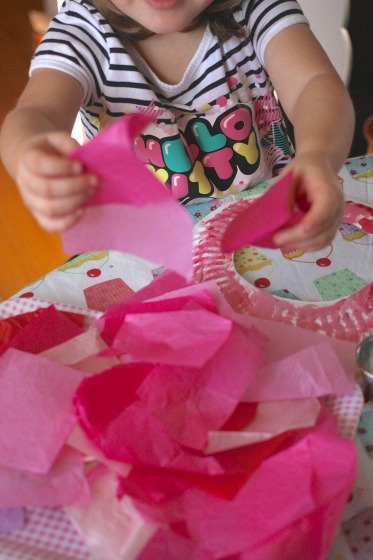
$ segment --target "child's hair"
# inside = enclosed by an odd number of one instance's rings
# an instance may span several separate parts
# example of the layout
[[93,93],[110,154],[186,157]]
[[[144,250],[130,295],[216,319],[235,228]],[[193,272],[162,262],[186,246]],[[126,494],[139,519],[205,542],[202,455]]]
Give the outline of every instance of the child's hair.
[[[233,9],[241,4],[241,0],[214,0],[188,27],[185,31],[189,31],[203,24],[209,22],[210,28],[213,34],[217,36],[219,40],[224,41],[234,35],[243,37],[243,29],[233,16]],[[128,37],[135,40],[142,40],[154,34],[124,14],[109,0],[89,0],[91,4],[99,10],[109,23],[121,39]]]

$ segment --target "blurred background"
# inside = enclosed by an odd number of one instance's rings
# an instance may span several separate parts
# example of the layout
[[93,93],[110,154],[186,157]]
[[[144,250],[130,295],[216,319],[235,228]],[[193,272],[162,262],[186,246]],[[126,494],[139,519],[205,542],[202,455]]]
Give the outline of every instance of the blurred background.
[[[60,237],[44,232],[25,208],[17,192],[17,188],[0,163],[0,301],[7,298],[67,260],[68,256],[63,251]],[[32,11],[43,12],[47,19],[54,10],[54,0],[0,0],[0,20],[1,24],[0,39],[1,50],[0,67],[2,86],[0,101],[0,125],[7,113],[14,105],[27,80],[29,63],[41,31],[38,27],[43,25],[43,15],[39,18],[29,18]],[[367,125],[369,118],[373,118],[373,43],[372,39],[373,19],[373,0],[351,0],[351,5],[348,28],[351,40],[353,53],[352,69],[349,81],[349,88],[356,112],[356,130],[350,156],[359,156],[373,150],[373,120],[370,131],[371,139],[367,138]]]
[[363,154],[367,148],[367,140],[364,134],[365,126],[368,122],[372,118],[369,135],[370,150],[373,154],[373,38],[373,0],[350,0],[351,6],[348,26],[347,27],[351,38],[353,54],[352,65],[352,71],[349,83],[349,90],[354,104],[356,115],[356,126],[355,135],[351,151],[351,157]]
[[[0,300],[8,298],[20,289],[59,265],[67,259],[62,249],[62,244],[59,236],[48,234],[41,229],[25,207],[18,193],[15,185],[0,162]],[[1,0],[0,7],[0,44],[1,48],[0,69],[2,88],[0,99],[0,124],[8,112],[14,105],[27,80],[29,63],[36,45],[37,38],[31,27],[29,16],[30,10],[44,10],[43,0]]]

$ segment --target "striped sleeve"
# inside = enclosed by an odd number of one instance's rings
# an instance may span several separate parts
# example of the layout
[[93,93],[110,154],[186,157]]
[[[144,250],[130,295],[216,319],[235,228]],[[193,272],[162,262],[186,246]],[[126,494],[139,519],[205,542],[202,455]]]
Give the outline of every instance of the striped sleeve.
[[44,68],[56,69],[67,73],[77,79],[83,88],[84,96],[83,104],[88,104],[101,97],[101,91],[110,62],[106,43],[107,39],[105,28],[101,24],[99,12],[89,4],[83,1],[79,3],[71,0],[66,0],[60,12],[52,21],[42,41],[38,47],[31,62],[30,76],[35,69]]
[[244,25],[249,31],[256,52],[260,61],[264,66],[264,54],[266,47],[271,39],[282,30],[294,24],[303,23],[309,24],[307,18],[305,17],[299,4],[296,0],[244,0],[243,5],[243,11]]

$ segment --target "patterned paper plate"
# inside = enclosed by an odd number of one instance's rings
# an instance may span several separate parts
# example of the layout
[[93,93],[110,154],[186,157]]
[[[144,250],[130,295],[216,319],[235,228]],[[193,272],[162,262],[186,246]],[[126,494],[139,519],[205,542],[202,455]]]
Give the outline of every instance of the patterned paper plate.
[[224,254],[221,250],[221,240],[228,223],[255,200],[255,196],[249,196],[234,201],[217,209],[197,224],[195,230],[195,277],[197,281],[216,280],[232,307],[240,312],[302,326],[344,339],[356,341],[373,328],[372,264],[373,260],[373,209],[369,206],[355,201],[346,203],[346,212],[332,245],[321,251],[313,253],[304,253],[295,249],[265,249],[247,245],[233,254]]

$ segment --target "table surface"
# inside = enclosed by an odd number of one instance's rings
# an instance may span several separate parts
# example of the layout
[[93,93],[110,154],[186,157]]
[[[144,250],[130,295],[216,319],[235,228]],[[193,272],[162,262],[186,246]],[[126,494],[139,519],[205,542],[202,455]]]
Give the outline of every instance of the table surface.
[[[372,281],[371,272],[373,257],[373,155],[350,159],[341,170],[340,177],[347,202],[345,217],[332,244],[325,249],[314,253],[303,253],[290,248],[283,250],[258,249],[247,247],[235,253],[233,264],[242,281],[253,285],[261,291],[293,301],[327,303],[352,294],[367,286]],[[146,262],[136,257],[112,251],[100,251],[80,255],[20,290],[14,297],[33,297],[105,311],[109,305],[120,301],[149,283],[162,271],[161,266]],[[206,221],[215,217],[222,221],[229,208],[245,201],[240,199],[247,197],[248,201],[261,194],[268,188],[273,179],[239,195],[186,207],[201,238]]]
[[[324,313],[337,301],[352,297],[371,286],[373,266],[373,156],[363,156],[346,162],[340,173],[341,182],[349,205],[346,211],[346,219],[341,226],[331,247],[316,254],[285,253],[278,250],[261,250],[254,256],[255,248],[246,248],[231,259],[235,282],[242,287],[260,292],[294,306],[311,303]],[[7,301],[0,304],[0,319],[54,303],[61,309],[84,308],[87,316],[96,317],[111,305],[124,299],[148,284],[163,271],[162,267],[135,257],[112,251],[103,251],[80,255],[27,286]],[[25,509],[26,527],[21,531],[0,534],[0,560],[88,560],[90,555],[72,523],[60,509],[29,507]],[[364,494],[361,490],[368,481],[362,481],[355,497],[354,509],[344,521],[341,533],[329,555],[329,560],[373,560],[373,474],[371,474],[371,492]],[[246,196],[253,197],[260,195],[272,182],[259,185],[251,191],[228,199],[191,206],[187,209],[196,226],[197,234],[203,239],[206,221],[216,216],[224,217],[227,208]],[[356,434],[364,452],[364,460],[373,461],[373,405],[367,403]],[[370,313],[359,336],[373,335],[372,313]],[[373,473],[372,465],[368,463],[368,472]]]

